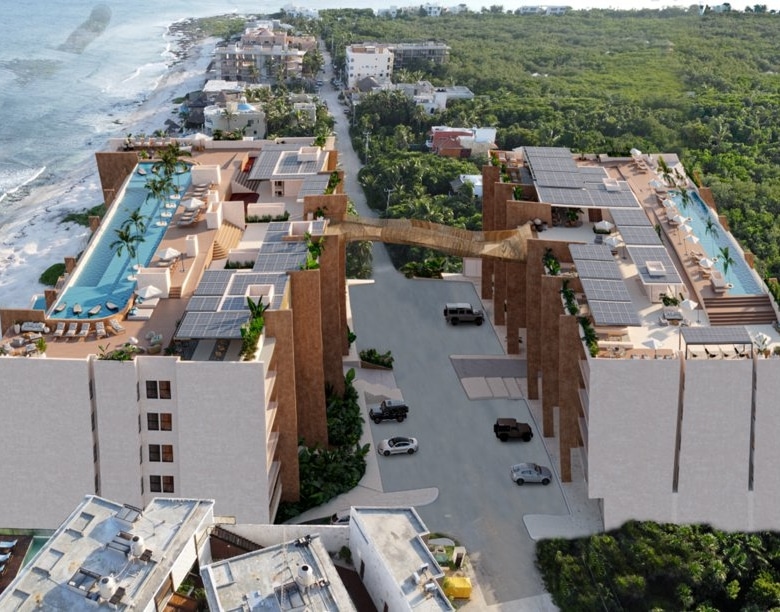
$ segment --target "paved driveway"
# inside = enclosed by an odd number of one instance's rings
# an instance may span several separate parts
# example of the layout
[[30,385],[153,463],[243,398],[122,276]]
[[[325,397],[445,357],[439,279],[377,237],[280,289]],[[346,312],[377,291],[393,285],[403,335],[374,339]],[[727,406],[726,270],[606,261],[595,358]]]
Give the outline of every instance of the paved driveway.
[[395,359],[394,375],[404,398],[410,405],[410,416],[402,425],[394,422],[369,423],[375,444],[381,439],[401,433],[418,437],[421,449],[415,456],[378,457],[384,491],[439,487],[439,497],[431,504],[416,508],[431,530],[443,532],[466,545],[488,605],[538,595],[545,591],[534,565],[534,543],[529,537],[522,519],[524,514],[568,514],[557,480],[547,487],[535,485],[517,486],[509,479],[509,465],[525,460],[551,465],[538,432],[530,443],[515,442],[501,443],[493,435],[492,424],[497,416],[511,416],[527,422],[532,421],[525,399],[468,400],[450,360],[450,355],[502,355],[502,348],[491,326],[447,325],[442,315],[442,305],[448,301],[479,302],[472,284],[463,282],[407,280],[383,260],[384,249],[374,249],[381,263],[375,270],[375,283],[349,287],[357,349],[376,348],[382,352],[391,350]]
[[[521,517],[526,514],[568,514],[558,480],[546,487],[534,485],[519,487],[510,481],[509,465],[525,460],[551,465],[538,433],[530,443],[515,442],[501,443],[492,434],[492,424],[498,416],[511,416],[530,423],[532,419],[525,400],[499,399],[469,401],[450,361],[450,355],[504,355],[491,324],[448,326],[441,315],[444,302],[479,302],[472,284],[464,282],[408,280],[393,268],[383,244],[374,244],[373,284],[352,285],[349,290],[357,347],[392,351],[395,360],[394,375],[402,394],[411,406],[410,417],[402,424],[368,422],[375,445],[379,440],[401,433],[418,437],[421,451],[413,456],[378,457],[383,490],[389,492],[438,487],[439,495],[434,503],[415,507],[430,529],[445,533],[466,546],[487,604],[496,604],[539,595],[545,591],[534,565],[534,543],[529,537]],[[329,70],[321,93],[335,117],[340,164],[345,171],[345,189],[361,216],[376,216],[368,208],[356,177],[361,165],[349,143],[347,120],[337,99],[337,93],[327,81],[333,76]]]

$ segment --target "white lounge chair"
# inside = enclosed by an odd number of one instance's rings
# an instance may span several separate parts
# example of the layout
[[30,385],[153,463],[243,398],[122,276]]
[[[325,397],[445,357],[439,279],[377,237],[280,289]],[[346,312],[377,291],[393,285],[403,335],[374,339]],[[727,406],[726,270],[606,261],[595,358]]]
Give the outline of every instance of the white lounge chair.
[[12,553],[10,552],[4,554],[0,554],[0,563],[5,563],[11,557]]
[[110,330],[115,334],[118,335],[126,331],[124,327],[116,320],[116,319],[112,318],[108,320]]
[[82,339],[86,338],[89,334],[91,325],[89,324],[91,323],[82,323],[80,330],[77,335],[78,339]]
[[78,323],[76,322],[72,322],[68,324],[68,326],[67,330],[64,335],[64,336],[68,338],[72,338],[76,336],[76,333],[78,329]]
[[53,333],[53,337],[56,338],[61,338],[65,332],[66,326],[65,322],[59,322],[54,332]]
[[95,329],[97,339],[106,338],[107,334],[104,322],[102,321],[97,321],[95,324]]
[[18,539],[16,539],[12,541],[0,541],[0,551],[9,551],[13,550],[13,549],[18,542]]

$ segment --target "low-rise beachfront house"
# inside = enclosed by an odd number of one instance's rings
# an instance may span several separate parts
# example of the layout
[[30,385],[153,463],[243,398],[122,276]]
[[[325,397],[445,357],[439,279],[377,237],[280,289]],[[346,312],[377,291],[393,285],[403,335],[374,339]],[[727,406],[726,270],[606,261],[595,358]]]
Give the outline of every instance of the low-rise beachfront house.
[[0,609],[23,612],[42,609],[78,611],[100,609],[125,610],[163,610],[193,567],[210,562],[209,530],[214,522],[213,501],[176,498],[154,498],[143,509],[114,502],[88,494],[49,538],[43,537],[45,543],[16,576],[9,586],[0,593]]
[[244,81],[248,83],[276,83],[287,79],[301,77],[303,70],[303,58],[307,51],[316,49],[316,39],[312,36],[293,36],[288,33],[288,27],[275,20],[260,22],[248,28],[237,42],[221,42],[216,44],[214,62],[217,78],[229,81]]
[[[65,277],[28,309],[0,310],[3,335],[0,363],[4,428],[15,433],[0,448],[0,487],[7,493],[0,514],[2,527],[54,528],[87,491],[141,507],[160,496],[216,499],[216,513],[243,522],[272,522],[280,501],[298,499],[298,440],[327,445],[324,387],[343,388],[342,356],[348,351],[343,237],[328,235],[329,219],[314,219],[315,210],[327,210],[331,220],[346,213],[346,198],[333,180],[337,156],[330,139],[324,148],[313,145],[313,138],[286,138],[282,141],[214,141],[200,135],[175,142],[189,152],[170,176],[174,187],[165,193],[151,192],[147,185],[160,169],[149,156],[171,144],[167,139],[119,139],[96,157],[108,210],[79,259],[67,258]],[[253,315],[247,301],[267,307],[251,341],[243,337]],[[309,265],[310,241],[325,243],[317,268]]]
[[[494,323],[506,333],[508,352],[527,356],[529,399],[540,400],[543,435],[558,439],[562,482],[585,478],[589,496],[600,501],[605,528],[611,529],[630,519],[683,523],[708,523],[726,530],[774,530],[780,526],[776,509],[780,501],[778,473],[780,425],[775,403],[780,389],[780,358],[771,355],[780,342],[777,307],[751,265],[752,257],[743,251],[722,222],[710,193],[680,173],[670,180],[659,156],[635,152],[631,157],[613,158],[603,155],[575,155],[563,148],[525,147],[495,154],[495,164],[483,167],[483,226],[486,231],[529,225],[533,232],[525,262],[481,261],[481,295],[494,304]],[[665,155],[666,166],[673,167],[677,160]]]
[[441,156],[456,157],[468,157],[480,155],[486,155],[495,148],[496,128],[461,128],[445,126],[433,126],[431,130],[430,137],[425,145],[434,153]]
[[224,132],[241,131],[245,137],[260,139],[265,138],[267,129],[266,115],[260,105],[248,103],[245,96],[238,101],[225,101],[224,103],[207,106],[204,110],[204,119],[206,134],[211,135],[217,132]]

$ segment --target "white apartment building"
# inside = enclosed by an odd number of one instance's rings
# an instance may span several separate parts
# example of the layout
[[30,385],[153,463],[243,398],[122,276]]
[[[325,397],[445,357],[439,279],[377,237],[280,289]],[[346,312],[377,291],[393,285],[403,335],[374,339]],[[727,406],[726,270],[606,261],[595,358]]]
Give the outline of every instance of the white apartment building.
[[[725,530],[776,530],[780,525],[780,479],[777,474],[780,421],[775,406],[780,386],[780,360],[770,350],[780,345],[778,308],[732,235],[719,223],[716,211],[684,176],[676,179],[689,189],[687,202],[679,188],[664,187],[659,155],[629,158],[572,155],[566,148],[526,147],[498,155],[511,180],[506,186],[498,181],[498,168],[483,167],[485,226],[491,230],[491,219],[505,215],[507,227],[531,223],[538,232],[528,244],[527,273],[482,262],[483,292],[491,293],[487,280],[495,284],[494,297],[508,304],[499,325],[507,324],[508,346],[518,352],[517,327],[525,328],[529,399],[541,401],[543,435],[559,438],[561,480],[587,479],[588,496],[601,504],[605,529],[614,529],[630,519],[680,523],[708,523]],[[557,274],[544,262],[552,255],[562,266]],[[727,271],[722,260],[727,246],[733,256]],[[518,288],[514,274],[525,275]],[[663,155],[672,168],[678,161]],[[711,222],[718,232],[705,231]],[[593,344],[583,340],[592,332]]]
[[[0,524],[5,528],[54,529],[85,493],[94,493],[141,507],[160,496],[216,499],[215,511],[233,522],[271,523],[282,498],[296,499],[298,482],[297,452],[299,437],[325,443],[325,362],[334,364],[333,377],[343,381],[340,363],[341,342],[333,341],[331,358],[323,358],[330,339],[344,336],[335,331],[324,335],[324,309],[333,308],[339,317],[339,292],[324,307],[319,301],[321,271],[301,272],[308,253],[303,235],[322,236],[327,220],[304,221],[304,197],[322,198],[329,180],[330,152],[311,146],[312,138],[286,139],[286,144],[262,141],[215,142],[199,137],[179,142],[199,161],[181,176],[188,191],[162,206],[147,198],[136,151],[124,151],[125,141],[114,142],[115,150],[96,154],[107,187],[113,178],[120,184],[111,208],[83,254],[51,297],[46,310],[0,311],[6,333],[0,365],[3,430],[15,433],[0,448],[0,488],[7,493],[0,510]],[[112,232],[113,215],[126,214],[125,198],[156,209],[149,230],[163,232],[161,241],[129,278],[113,249],[102,281],[88,287],[83,277],[99,278]],[[269,306],[257,349],[252,357],[242,356],[242,327],[249,320],[248,297]],[[244,237],[246,206],[256,215],[290,213],[291,221],[267,224]],[[19,319],[48,335],[46,354],[27,357],[32,335],[11,322]],[[72,304],[58,316],[78,320],[84,336],[56,336],[58,301]],[[97,303],[97,316],[72,315],[71,306],[91,294]],[[226,261],[254,261],[255,269],[224,269]],[[161,296],[142,301],[133,294],[152,285]],[[121,303],[107,288],[131,282]],[[172,261],[162,260],[160,252],[171,249],[182,254]],[[273,201],[273,211],[256,202],[260,193]],[[194,214],[179,204],[184,201],[202,204]],[[111,335],[96,336],[99,322]],[[307,419],[298,421],[297,410],[306,410]],[[107,314],[106,300],[116,300]],[[291,350],[296,341],[307,349]],[[131,348],[132,358],[122,357]]]
[[379,82],[390,82],[393,71],[393,54],[388,45],[378,44],[354,44],[347,47],[346,52],[346,61],[347,87],[354,88],[360,80],[371,76]]
[[23,612],[43,609],[52,610],[85,611],[99,609],[155,611],[162,609],[196,563],[204,564],[211,561],[208,530],[214,521],[213,501],[170,498],[152,500],[142,509],[116,503],[100,497],[87,495],[41,549],[0,595],[0,609]]

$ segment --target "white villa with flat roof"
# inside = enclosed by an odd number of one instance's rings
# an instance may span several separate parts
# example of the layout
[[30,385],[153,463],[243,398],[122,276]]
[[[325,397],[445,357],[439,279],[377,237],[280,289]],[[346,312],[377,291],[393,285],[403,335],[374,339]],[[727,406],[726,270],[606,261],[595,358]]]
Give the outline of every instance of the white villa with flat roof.
[[0,609],[23,612],[28,610],[89,611],[97,608],[119,610],[159,610],[161,604],[169,599],[196,563],[205,564],[211,560],[208,531],[214,521],[213,501],[171,498],[155,498],[143,509],[121,504],[96,496],[87,495],[49,540],[0,595]]

